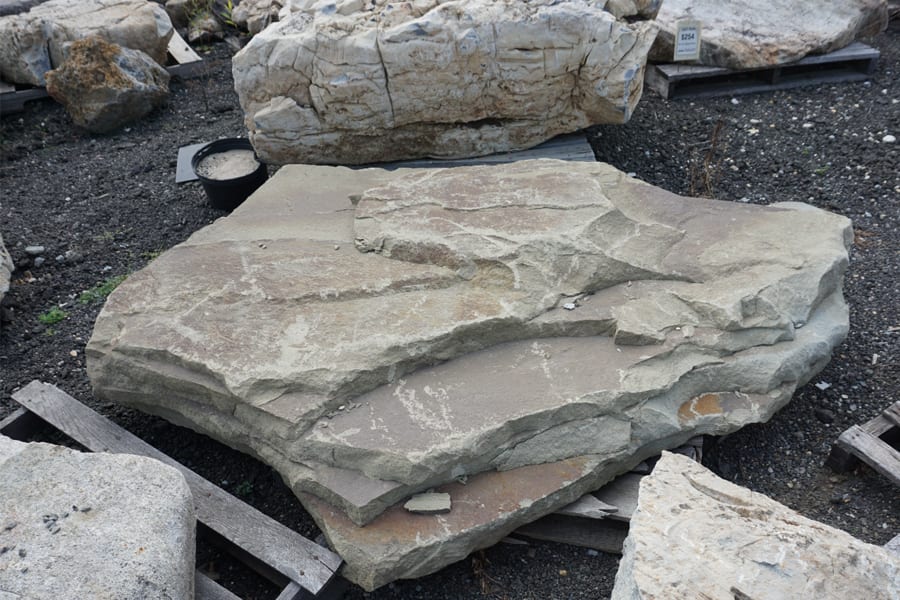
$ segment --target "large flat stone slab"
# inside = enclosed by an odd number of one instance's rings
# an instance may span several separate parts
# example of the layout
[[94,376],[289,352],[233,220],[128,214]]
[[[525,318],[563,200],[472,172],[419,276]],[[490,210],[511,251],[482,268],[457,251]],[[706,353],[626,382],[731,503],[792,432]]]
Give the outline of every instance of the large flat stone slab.
[[860,37],[873,36],[886,28],[888,23],[887,0],[842,0],[838,2],[821,2],[817,0],[767,0],[750,3],[740,0],[664,0],[657,17],[660,30],[650,53],[651,59],[658,62],[672,62],[674,43],[678,22],[685,19],[700,21],[702,43],[699,63],[706,65],[737,69],[751,69],[795,62],[810,54],[824,54],[844,47]]
[[192,494],[180,472],[155,460],[137,456],[83,453],[48,444],[19,442],[0,436],[0,597],[42,600],[81,598],[120,600],[168,600],[194,597],[195,515]]
[[[823,366],[847,332],[848,318],[841,291],[850,221],[803,204],[760,206],[679,197],[625,176],[608,165],[541,160],[486,167],[386,171],[288,165],[233,213],[200,231],[133,275],[108,298],[87,348],[88,368],[97,396],[167,417],[256,455],[276,468],[313,513],[311,496],[324,500],[354,526],[369,523],[414,493],[464,478],[587,457],[601,468],[588,468],[573,485],[559,486],[538,509],[482,522],[468,534],[450,527],[441,543],[460,538],[457,551],[425,561],[432,567],[566,503],[629,468],[634,458],[675,446],[698,434],[723,434],[768,418]],[[423,558],[405,547],[400,551],[411,563]],[[358,577],[373,582],[391,579],[383,574]],[[396,566],[390,576],[408,576],[406,567]]]
[[[769,400],[735,403],[764,406],[764,410],[710,410],[722,418],[703,421],[706,434],[740,426],[744,418],[763,420],[788,399],[792,390],[822,365],[846,329],[846,309],[839,293],[849,221],[802,205],[765,208],[682,198],[628,178],[607,165],[530,161],[507,166],[393,172],[322,167],[288,168],[246,206],[163,255],[109,298],[87,349],[97,394],[169,416],[260,454],[278,466],[296,489],[313,489],[310,472],[322,465],[420,489],[457,476],[621,449],[640,432],[662,437],[684,430],[680,405],[709,393],[770,395]],[[651,401],[661,404],[660,412],[643,410]]]
[[900,557],[883,548],[862,542],[842,531],[806,518],[771,499],[721,479],[691,459],[665,452],[651,475],[642,479],[637,510],[632,518],[611,600],[687,599],[702,598],[729,600],[736,598],[861,598],[886,600],[900,596]]
[[532,147],[559,134],[572,132],[597,123],[627,122],[641,96],[646,56],[657,30],[651,19],[660,3],[648,0],[599,3],[576,0],[479,0],[449,3],[436,0],[398,3],[384,0],[323,2],[304,0],[288,3],[279,20],[255,36],[234,58],[234,79],[250,137],[261,159],[273,163],[362,164],[424,157],[451,158],[478,156]]

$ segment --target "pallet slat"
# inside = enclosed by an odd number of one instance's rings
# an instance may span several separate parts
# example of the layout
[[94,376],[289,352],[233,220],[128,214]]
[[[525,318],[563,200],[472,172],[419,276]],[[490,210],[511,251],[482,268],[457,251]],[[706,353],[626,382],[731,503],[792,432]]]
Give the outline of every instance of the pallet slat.
[[795,88],[800,86],[865,80],[874,72],[881,52],[861,42],[854,42],[846,47],[827,54],[806,56],[797,62],[756,69],[738,70],[699,65],[671,64],[648,65],[645,74],[645,84],[666,99],[685,98],[703,98],[727,95],[737,95]]
[[198,520],[217,533],[313,594],[318,594],[333,578],[342,561],[340,557],[276,522],[257,510],[227,493],[135,436],[51,385],[35,381],[13,394],[13,399],[46,421],[93,451],[128,453],[151,457],[179,469],[185,477],[193,493],[197,507]]
[[883,441],[866,431],[858,425],[854,425],[839,436],[837,444],[845,450],[855,455],[874,469],[889,479],[896,485],[900,486],[900,452],[891,447]]
[[195,600],[241,600],[240,598],[225,588],[221,586],[199,571],[195,571],[195,592],[194,596]]

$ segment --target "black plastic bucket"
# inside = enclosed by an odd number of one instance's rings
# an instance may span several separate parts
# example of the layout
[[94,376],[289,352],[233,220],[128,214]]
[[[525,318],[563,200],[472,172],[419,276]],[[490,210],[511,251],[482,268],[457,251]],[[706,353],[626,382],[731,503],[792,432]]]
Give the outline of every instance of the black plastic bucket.
[[[197,168],[202,160],[212,155],[226,152],[232,150],[254,150],[248,138],[227,138],[212,142],[197,151],[191,161],[192,168],[200,181],[211,205],[220,210],[232,211],[238,206],[267,180],[268,176],[267,166],[260,161],[255,171],[238,177],[227,179],[212,179],[202,176],[197,172]],[[254,151],[254,158],[258,161]]]

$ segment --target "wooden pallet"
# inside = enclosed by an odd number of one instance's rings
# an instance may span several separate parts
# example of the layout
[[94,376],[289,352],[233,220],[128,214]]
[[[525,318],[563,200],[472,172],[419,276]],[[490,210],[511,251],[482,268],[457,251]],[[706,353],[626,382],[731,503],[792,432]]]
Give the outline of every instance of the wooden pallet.
[[846,472],[856,467],[860,460],[864,462],[900,487],[900,434],[900,401],[897,401],[882,412],[882,414],[862,425],[854,425],[842,433],[833,447],[825,464],[836,472]]
[[[168,54],[173,64],[165,68],[171,75],[186,79],[198,76],[202,71],[204,64],[201,58],[175,30],[167,48]],[[49,97],[45,87],[19,86],[0,81],[0,117],[22,112],[26,103],[31,101]]]
[[[176,468],[184,475],[193,494],[197,512],[198,537],[206,537],[227,550],[243,563],[263,575],[282,589],[277,600],[290,600],[314,598],[336,598],[342,595],[345,581],[336,574],[343,561],[340,557],[277,522],[208,481],[52,385],[35,380],[11,396],[22,407],[0,422],[0,433],[17,440],[25,440],[46,422],[92,451],[132,454],[151,457]],[[236,596],[198,571],[196,575],[196,598],[203,600],[237,600]]]
[[869,78],[876,68],[880,51],[859,42],[855,42],[844,48],[827,54],[808,56],[794,63],[764,68],[737,71],[718,67],[676,64],[647,65],[645,77],[645,84],[666,99],[687,98],[704,98],[728,95],[739,95],[794,88],[802,86],[844,82],[861,81]]

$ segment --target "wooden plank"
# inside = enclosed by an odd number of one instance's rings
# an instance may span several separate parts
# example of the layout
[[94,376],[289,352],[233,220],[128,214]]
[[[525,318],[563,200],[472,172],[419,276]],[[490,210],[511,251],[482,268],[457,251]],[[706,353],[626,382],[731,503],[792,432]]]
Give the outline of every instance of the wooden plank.
[[9,415],[0,421],[0,433],[16,440],[24,440],[35,432],[44,422],[37,416],[23,408],[19,408]]
[[[891,405],[881,414],[870,420],[861,426],[862,430],[876,438],[880,437],[895,427],[900,428],[900,400]],[[859,460],[856,455],[842,447],[837,442],[832,445],[830,453],[825,464],[836,473],[845,473],[855,468],[858,464]]]
[[318,594],[333,578],[342,561],[340,557],[287,528],[217,487],[192,471],[90,409],[52,385],[34,381],[12,395],[13,399],[80,443],[94,451],[127,453],[148,456],[179,469],[185,477],[194,495],[199,521],[240,548],[314,594]]
[[720,67],[700,65],[666,64],[648,65],[645,74],[645,84],[666,99],[714,97],[724,95],[736,95],[794,88],[807,85],[865,80],[873,73],[880,55],[879,51],[859,42],[855,42],[844,48],[827,54],[807,56],[793,63],[776,65],[756,69],[732,70]]
[[593,493],[602,502],[615,506],[619,510],[609,515],[609,519],[629,521],[637,507],[639,486],[642,476],[631,473],[627,473],[620,476]]
[[44,87],[35,88],[0,94],[0,115],[6,115],[21,112],[24,108],[25,103],[31,101],[49,97]]
[[199,571],[195,571],[195,592],[194,596],[195,600],[241,600],[240,598],[225,588],[221,586]]
[[[883,411],[882,416],[888,421],[894,425],[892,426],[900,427],[900,401],[898,401],[893,404]],[[874,432],[868,431],[872,434]],[[881,435],[880,433],[876,435]]]
[[519,528],[513,533],[536,539],[574,545],[591,548],[601,551],[615,553],[621,553],[623,544],[628,532],[628,525],[622,522],[609,520],[586,519],[552,514]]
[[201,61],[202,59],[190,46],[177,31],[173,30],[173,34],[168,43],[167,51],[178,64],[184,64]]
[[900,485],[900,452],[890,446],[883,441],[864,430],[860,426],[854,425],[839,436],[837,444],[845,450],[855,455],[861,460],[889,479],[896,485]]

